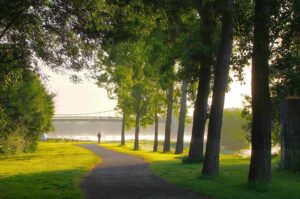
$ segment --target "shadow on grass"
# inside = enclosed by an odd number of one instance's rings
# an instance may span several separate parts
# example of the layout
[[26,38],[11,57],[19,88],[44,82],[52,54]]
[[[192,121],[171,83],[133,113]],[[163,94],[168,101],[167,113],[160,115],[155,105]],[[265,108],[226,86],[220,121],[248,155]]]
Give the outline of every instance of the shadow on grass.
[[2,155],[0,156],[0,160],[13,161],[18,161],[29,160],[33,158],[40,157],[37,155],[28,154],[30,155],[25,154],[25,157],[24,154],[19,155],[21,156],[15,155],[10,155],[12,156],[6,155],[8,156]]
[[268,198],[277,199],[300,199],[300,176],[274,168],[276,164],[276,159],[273,164],[272,176],[272,182],[269,184],[263,183],[247,184],[249,165],[249,160],[246,158],[237,158],[233,156],[222,157],[219,175],[213,176],[209,176],[201,175],[202,164],[183,164],[178,160],[173,161],[157,162],[150,165],[150,166],[155,173],[168,181],[175,184],[212,197],[216,199],[230,199],[234,198],[245,199],[270,199]]
[[199,164],[203,163],[203,159],[199,158],[191,158],[187,156],[183,156],[182,158],[181,156],[182,163],[185,164]]
[[47,172],[17,175],[5,177],[0,177],[0,198],[11,199],[44,198],[42,199],[63,198],[82,198],[82,195],[78,187],[79,180],[81,176],[85,174],[86,170],[82,169],[73,169],[75,170],[70,170]]

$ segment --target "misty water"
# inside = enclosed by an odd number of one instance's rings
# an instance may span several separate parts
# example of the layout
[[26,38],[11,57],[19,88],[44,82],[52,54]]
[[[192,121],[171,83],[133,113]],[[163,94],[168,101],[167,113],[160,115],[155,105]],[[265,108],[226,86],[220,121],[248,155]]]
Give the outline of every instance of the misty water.
[[[68,139],[88,141],[97,141],[97,133],[100,131],[102,135],[101,140],[104,141],[121,141],[121,135],[122,117],[116,118],[117,117],[112,118],[106,117],[99,119],[95,120],[91,119],[54,119],[53,123],[55,130],[48,133],[48,138],[64,139]],[[146,128],[140,128],[140,140],[154,140],[154,125],[151,125]],[[177,136],[178,124],[178,120],[174,117],[172,118],[171,135],[171,140],[176,141]],[[192,124],[186,124],[185,129],[185,133],[184,140],[186,143],[190,142],[192,128]],[[165,124],[165,120],[160,120],[159,125],[159,133],[158,140],[164,140]],[[127,141],[134,139],[134,128],[126,130],[125,137]],[[241,156],[248,156],[251,154],[251,150],[247,147],[240,151]],[[272,147],[272,153],[278,153],[280,147]]]
[[[63,119],[55,119],[53,122],[54,128],[53,132],[48,133],[49,138],[69,139],[82,140],[89,140],[96,141],[98,131],[100,131],[102,136],[100,140],[109,141],[117,141],[121,139],[121,132],[122,118],[103,118],[98,120],[80,119],[69,119],[71,120]],[[146,128],[140,128],[140,134],[139,138],[142,140],[154,140],[154,125],[151,125]],[[171,140],[176,140],[177,133],[178,127],[178,122],[176,118],[172,118],[171,135]],[[164,140],[165,124],[165,120],[160,120],[159,125],[159,133],[158,140]],[[185,128],[185,132],[184,141],[188,142],[190,141],[192,126],[191,124],[187,124]],[[130,140],[134,139],[134,128],[126,131],[125,136],[126,140]]]

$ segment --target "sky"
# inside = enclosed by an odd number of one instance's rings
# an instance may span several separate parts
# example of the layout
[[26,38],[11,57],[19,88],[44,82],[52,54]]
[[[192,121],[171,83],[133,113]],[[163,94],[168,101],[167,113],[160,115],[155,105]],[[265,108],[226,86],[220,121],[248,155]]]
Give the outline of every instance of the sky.
[[[70,81],[68,74],[64,75],[58,74],[46,68],[42,68],[42,71],[48,76],[48,80],[45,82],[47,89],[51,92],[56,94],[54,99],[55,105],[55,114],[74,114],[89,113],[105,111],[112,110],[116,107],[116,100],[111,100],[107,97],[107,93],[105,89],[99,88],[95,85],[95,81],[91,80],[83,79],[82,83],[75,84]],[[244,71],[245,75],[245,84],[243,85],[236,81],[233,81],[230,86],[230,91],[226,94],[225,101],[225,108],[238,108],[242,107],[243,95],[249,95],[251,91],[250,83],[251,77],[250,71],[251,70],[247,69]],[[114,116],[117,114],[115,112],[106,113],[107,116]],[[194,111],[192,109],[187,112],[190,114]],[[81,75],[84,73],[79,73],[77,74]]]

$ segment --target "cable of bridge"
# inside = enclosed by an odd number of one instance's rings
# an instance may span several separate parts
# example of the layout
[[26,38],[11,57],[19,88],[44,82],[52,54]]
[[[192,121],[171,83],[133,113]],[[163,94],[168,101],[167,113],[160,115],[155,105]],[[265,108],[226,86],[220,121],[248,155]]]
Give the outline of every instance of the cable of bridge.
[[76,115],[80,116],[78,115],[88,115],[99,114],[103,113],[112,112],[116,110],[105,110],[107,111],[95,112],[85,113],[81,113],[67,114],[55,114],[55,116],[65,116]]

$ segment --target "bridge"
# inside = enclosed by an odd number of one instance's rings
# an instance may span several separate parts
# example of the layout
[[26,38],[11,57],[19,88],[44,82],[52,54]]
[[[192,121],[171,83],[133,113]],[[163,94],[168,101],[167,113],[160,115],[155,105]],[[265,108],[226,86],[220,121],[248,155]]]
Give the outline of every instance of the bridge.
[[[49,138],[64,138],[84,140],[92,140],[96,139],[96,135],[99,130],[101,131],[104,140],[120,140],[120,134],[122,127],[122,117],[117,115],[117,112],[114,110],[109,110],[100,112],[73,114],[56,114],[53,119],[53,125],[54,127],[53,132],[49,132]],[[144,139],[153,139],[155,128],[154,123],[145,128],[141,128],[141,137]],[[165,125],[165,119],[161,118],[159,121],[159,139],[162,139],[164,137]],[[177,120],[174,118],[171,129],[172,139],[175,139],[178,126]],[[134,137],[135,129],[126,129],[126,139],[133,139]],[[191,133],[191,125],[186,125],[186,131]]]
[[55,114],[53,118],[53,121],[105,121],[119,121],[123,118],[119,116],[111,116],[111,112],[115,114],[115,110],[106,110],[108,111],[95,112],[89,113],[71,114]]

